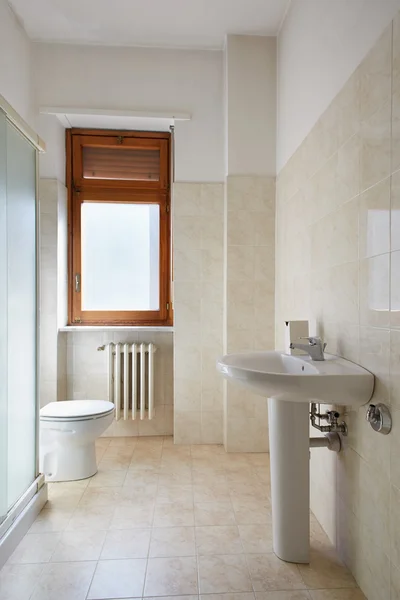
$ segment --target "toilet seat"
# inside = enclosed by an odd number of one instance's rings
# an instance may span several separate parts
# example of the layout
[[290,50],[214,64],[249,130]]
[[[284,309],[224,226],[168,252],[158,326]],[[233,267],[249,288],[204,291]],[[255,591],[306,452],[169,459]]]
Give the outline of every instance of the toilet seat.
[[40,409],[40,421],[64,422],[95,420],[111,414],[114,410],[114,404],[108,401],[96,400],[69,400],[63,401],[52,402]]

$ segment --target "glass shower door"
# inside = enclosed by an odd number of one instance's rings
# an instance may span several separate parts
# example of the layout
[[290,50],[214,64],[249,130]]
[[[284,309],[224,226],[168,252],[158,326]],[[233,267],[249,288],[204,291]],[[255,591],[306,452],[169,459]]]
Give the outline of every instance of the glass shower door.
[[4,111],[0,109],[0,524],[5,521],[4,526],[7,530],[11,508],[29,491],[37,475],[36,449],[37,445],[37,305],[36,230],[36,149],[9,120]]
[[6,117],[3,111],[0,109],[0,523],[4,520],[7,514],[8,506],[8,492],[7,488],[8,472],[8,438],[7,434],[8,426],[8,388],[7,379],[8,371],[7,356],[8,354],[7,347],[7,239],[6,206]]
[[7,294],[8,306],[7,310],[8,390],[8,457],[7,498],[8,510],[12,507],[33,482],[36,477],[36,454],[37,366],[36,261],[36,150],[14,126],[7,121],[6,126],[6,164],[7,258]]

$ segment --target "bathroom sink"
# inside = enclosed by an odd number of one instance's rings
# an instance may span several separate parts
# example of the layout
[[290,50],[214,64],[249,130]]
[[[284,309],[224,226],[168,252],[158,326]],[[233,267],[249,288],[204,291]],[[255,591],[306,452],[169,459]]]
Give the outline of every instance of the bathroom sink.
[[310,559],[309,519],[310,509],[309,485],[310,479],[309,467],[310,447],[310,402],[352,406],[360,406],[368,402],[373,392],[374,376],[362,367],[334,355],[324,354],[325,360],[316,362],[307,356],[292,356],[282,352],[262,351],[225,355],[217,361],[217,369],[226,378],[268,399],[268,416],[273,536],[273,546],[275,554],[284,561],[296,563],[308,563]]
[[371,373],[360,366],[337,356],[325,354],[325,361],[312,361],[308,356],[293,356],[277,351],[262,351],[225,355],[217,361],[217,369],[225,377],[265,397],[292,402],[316,402],[328,404],[335,404],[351,406],[359,406],[368,402],[372,395],[374,384],[374,377]]

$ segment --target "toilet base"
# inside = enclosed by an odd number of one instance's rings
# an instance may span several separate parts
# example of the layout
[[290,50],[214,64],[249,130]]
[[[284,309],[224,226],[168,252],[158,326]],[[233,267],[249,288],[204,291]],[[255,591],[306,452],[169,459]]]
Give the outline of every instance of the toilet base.
[[97,471],[97,466],[95,445],[94,441],[84,445],[67,445],[64,449],[59,445],[48,452],[44,451],[41,460],[40,470],[45,476],[47,482],[59,482],[74,481],[88,478],[94,475]]

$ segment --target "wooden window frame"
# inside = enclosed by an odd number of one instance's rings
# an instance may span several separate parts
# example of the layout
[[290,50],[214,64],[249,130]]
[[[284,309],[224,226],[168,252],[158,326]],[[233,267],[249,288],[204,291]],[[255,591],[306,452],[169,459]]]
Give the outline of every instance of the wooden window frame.
[[[68,325],[80,326],[171,326],[173,322],[170,294],[171,290],[171,237],[170,214],[170,134],[166,132],[153,132],[85,129],[72,128],[66,130],[66,176],[68,196]],[[160,208],[160,307],[158,311],[83,311],[81,305],[83,280],[76,288],[76,275],[81,273],[81,206],[85,202],[101,202],[158,204]],[[160,149],[160,174],[159,181],[143,181],[95,179],[83,179],[82,149],[85,144],[89,146],[143,148]]]

